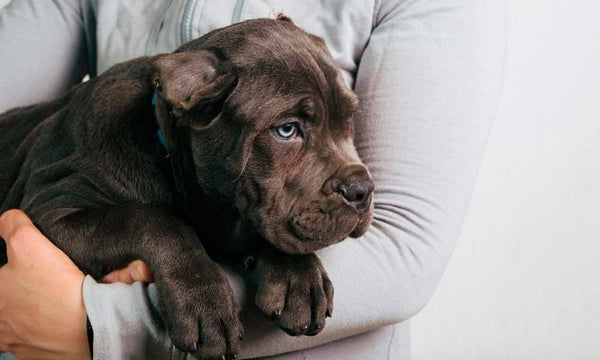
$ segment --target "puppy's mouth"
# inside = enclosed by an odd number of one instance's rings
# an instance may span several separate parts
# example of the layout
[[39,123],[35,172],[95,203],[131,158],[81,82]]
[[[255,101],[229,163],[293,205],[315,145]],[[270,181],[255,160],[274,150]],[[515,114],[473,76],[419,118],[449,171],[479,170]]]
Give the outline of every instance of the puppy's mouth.
[[314,202],[290,217],[281,228],[266,236],[268,241],[283,251],[296,254],[309,253],[339,242],[349,237],[357,238],[364,234],[371,222],[372,202],[366,211],[356,212],[346,206],[338,206],[332,209],[325,207],[317,202]]

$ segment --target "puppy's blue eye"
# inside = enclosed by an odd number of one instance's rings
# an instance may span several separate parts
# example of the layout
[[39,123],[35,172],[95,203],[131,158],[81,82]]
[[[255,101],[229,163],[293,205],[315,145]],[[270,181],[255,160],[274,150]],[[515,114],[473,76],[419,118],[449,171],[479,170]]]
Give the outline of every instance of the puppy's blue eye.
[[275,130],[278,136],[285,139],[290,139],[296,136],[298,132],[298,127],[297,123],[287,123],[282,125],[275,128]]

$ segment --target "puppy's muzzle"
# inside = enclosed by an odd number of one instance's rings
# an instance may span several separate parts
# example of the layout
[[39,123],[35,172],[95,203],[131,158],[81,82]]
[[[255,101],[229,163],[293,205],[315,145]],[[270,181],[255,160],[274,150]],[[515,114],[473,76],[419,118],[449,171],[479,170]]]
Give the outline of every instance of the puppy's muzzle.
[[368,210],[372,199],[372,195],[374,188],[373,182],[367,170],[363,165],[353,164],[342,168],[336,172],[336,174],[326,181],[322,189],[326,194],[335,192],[341,195],[345,203],[347,204],[358,213],[363,213]]

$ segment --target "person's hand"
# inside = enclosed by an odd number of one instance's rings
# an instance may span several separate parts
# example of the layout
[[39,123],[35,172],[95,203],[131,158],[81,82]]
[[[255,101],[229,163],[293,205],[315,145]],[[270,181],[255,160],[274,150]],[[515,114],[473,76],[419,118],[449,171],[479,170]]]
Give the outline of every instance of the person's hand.
[[148,283],[153,281],[153,276],[149,268],[145,263],[140,260],[135,260],[122,269],[114,271],[103,277],[100,281],[102,283],[108,283],[121,282],[131,284],[136,281]]
[[82,284],[85,276],[68,257],[37,230],[28,217],[20,210],[9,210],[0,216],[0,237],[6,242],[8,263],[0,268],[0,352],[9,352],[21,359],[90,359],[86,327],[86,313],[82,296]]
[[[0,268],[0,337],[0,352],[9,352],[21,359],[90,359],[87,337],[86,324],[86,313],[82,297],[82,286],[84,275],[68,257],[42,234],[35,227],[26,214],[19,210],[9,210],[0,216],[0,236],[7,244],[8,263]],[[150,282],[154,279],[146,264],[138,260],[129,264],[126,268],[112,272],[101,279],[103,283],[124,282],[130,284],[135,281]]]

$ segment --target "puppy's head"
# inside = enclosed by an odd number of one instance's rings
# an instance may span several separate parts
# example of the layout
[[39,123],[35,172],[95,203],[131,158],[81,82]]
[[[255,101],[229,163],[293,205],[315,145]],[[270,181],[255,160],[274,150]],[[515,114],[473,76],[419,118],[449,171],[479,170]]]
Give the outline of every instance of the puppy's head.
[[160,99],[157,105],[160,125],[170,147],[187,146],[191,155],[196,182],[206,193],[221,197],[238,209],[243,220],[257,230],[261,236],[283,251],[291,253],[307,253],[340,241],[348,236],[359,237],[365,232],[371,220],[373,184],[368,171],[359,158],[353,144],[353,117],[358,103],[356,95],[345,86],[341,73],[322,39],[306,32],[285,17],[251,20],[214,31],[197,40],[185,44],[174,53],[159,57],[155,62],[155,86]]

